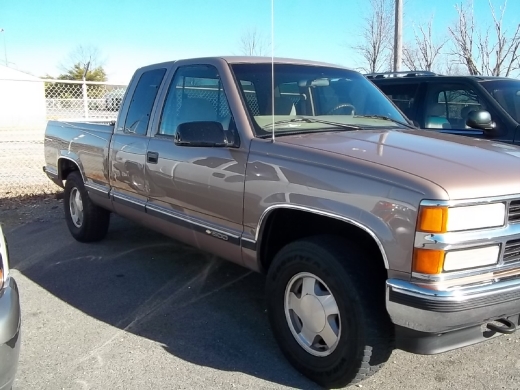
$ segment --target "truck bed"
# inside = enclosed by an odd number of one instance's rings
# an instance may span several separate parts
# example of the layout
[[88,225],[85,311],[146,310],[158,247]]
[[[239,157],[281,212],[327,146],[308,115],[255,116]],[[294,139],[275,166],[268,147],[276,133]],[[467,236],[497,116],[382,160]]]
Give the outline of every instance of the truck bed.
[[[78,162],[86,183],[106,185],[108,182],[108,166],[107,162],[108,150],[112,134],[114,129],[114,125],[106,123],[78,122],[49,121],[47,127],[45,134],[44,149],[46,163],[45,168],[45,172],[55,175],[59,179],[60,173],[58,167],[58,159],[63,158]],[[59,180],[55,180],[56,184],[61,185]]]

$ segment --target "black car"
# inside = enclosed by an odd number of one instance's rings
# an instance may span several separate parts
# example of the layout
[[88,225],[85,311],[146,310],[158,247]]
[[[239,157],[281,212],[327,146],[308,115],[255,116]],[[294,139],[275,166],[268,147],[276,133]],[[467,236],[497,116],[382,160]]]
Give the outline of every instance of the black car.
[[520,144],[520,80],[510,78],[475,76],[445,76],[423,71],[413,72],[376,73],[364,75],[386,94],[416,126],[425,129],[474,137],[491,139],[508,143]]

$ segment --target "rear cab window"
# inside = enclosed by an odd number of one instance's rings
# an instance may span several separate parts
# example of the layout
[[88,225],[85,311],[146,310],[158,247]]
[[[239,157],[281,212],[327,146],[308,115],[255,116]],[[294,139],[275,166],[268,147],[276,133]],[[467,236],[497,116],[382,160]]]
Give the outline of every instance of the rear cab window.
[[129,133],[139,135],[146,135],[147,129],[150,121],[151,113],[159,88],[166,72],[166,68],[159,68],[144,72],[140,77],[133,94],[125,120],[123,130],[124,133]]

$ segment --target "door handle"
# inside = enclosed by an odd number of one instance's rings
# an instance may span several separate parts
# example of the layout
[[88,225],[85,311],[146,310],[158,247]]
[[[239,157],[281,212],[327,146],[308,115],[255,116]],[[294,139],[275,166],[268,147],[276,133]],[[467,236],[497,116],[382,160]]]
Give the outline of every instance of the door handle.
[[158,162],[159,153],[157,152],[149,152],[151,151],[147,152],[147,162],[153,164],[157,164]]

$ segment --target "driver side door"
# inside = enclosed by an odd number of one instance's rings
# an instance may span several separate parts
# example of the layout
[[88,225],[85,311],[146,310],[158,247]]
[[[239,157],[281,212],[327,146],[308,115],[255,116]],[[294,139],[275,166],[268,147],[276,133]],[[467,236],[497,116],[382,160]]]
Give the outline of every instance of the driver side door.
[[482,110],[489,110],[485,100],[482,96],[476,89],[469,85],[461,83],[439,83],[429,82],[427,85],[426,95],[423,103],[423,116],[421,119],[424,128],[428,130],[435,130],[440,132],[473,137],[486,138],[484,130],[471,128],[465,124],[470,112]]
[[[225,257],[240,258],[240,238],[242,233],[243,201],[243,193],[247,155],[247,149],[240,144],[233,118],[217,68],[210,65],[188,65],[178,67],[175,71],[166,94],[160,118],[155,125],[147,150],[146,173],[150,189],[147,207],[147,212],[168,222],[183,239],[195,246]],[[175,142],[176,131],[179,124],[196,121],[213,121],[221,123],[229,143],[226,147],[177,145]]]

